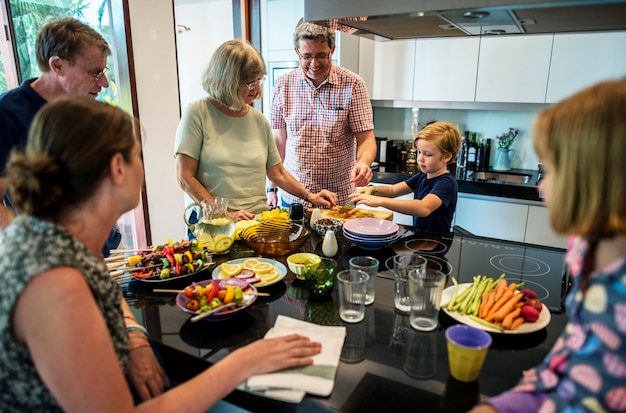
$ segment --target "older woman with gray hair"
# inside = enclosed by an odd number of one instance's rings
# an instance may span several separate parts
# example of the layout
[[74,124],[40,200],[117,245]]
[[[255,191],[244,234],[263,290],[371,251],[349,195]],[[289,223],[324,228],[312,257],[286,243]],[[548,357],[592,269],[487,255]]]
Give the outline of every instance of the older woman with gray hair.
[[215,51],[203,76],[203,86],[208,96],[189,104],[185,109],[176,133],[175,147],[177,178],[182,189],[196,202],[220,197],[229,198],[229,214],[234,220],[251,219],[257,214],[269,208],[265,188],[266,176],[284,190],[303,200],[325,207],[336,205],[336,195],[324,189],[314,193],[300,183],[284,168],[267,120],[263,114],[250,105],[262,95],[262,85],[266,72],[266,66],[259,52],[246,42],[239,40],[231,40],[224,43]]

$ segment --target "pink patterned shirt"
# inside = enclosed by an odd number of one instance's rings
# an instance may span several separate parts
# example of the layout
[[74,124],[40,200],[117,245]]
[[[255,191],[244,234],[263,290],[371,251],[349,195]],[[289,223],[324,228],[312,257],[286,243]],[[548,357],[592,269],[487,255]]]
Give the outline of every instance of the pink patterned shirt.
[[[277,80],[274,90],[270,122],[272,129],[286,128],[287,135],[284,164],[286,169],[304,186],[313,193],[326,189],[337,193],[339,205],[348,204],[348,195],[356,189],[350,181],[350,172],[356,162],[356,141],[354,133],[373,130],[373,116],[371,104],[364,81],[357,75],[344,68],[333,66],[327,80],[317,87],[305,76],[300,68],[288,73]],[[283,193],[283,201],[289,203],[302,201],[292,195]]]
[[502,413],[536,412],[540,413],[575,412],[626,412],[626,257],[621,258],[604,268],[590,275],[587,288],[584,294],[581,288],[581,276],[586,263],[593,259],[593,243],[581,238],[570,238],[566,258],[574,283],[566,301],[566,310],[570,320],[553,348],[540,365],[524,373],[524,378],[513,390],[486,401]]

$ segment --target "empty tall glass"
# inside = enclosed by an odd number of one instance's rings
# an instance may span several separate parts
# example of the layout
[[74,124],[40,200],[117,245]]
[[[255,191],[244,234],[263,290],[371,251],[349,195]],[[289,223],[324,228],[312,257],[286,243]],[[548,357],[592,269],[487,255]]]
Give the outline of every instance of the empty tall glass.
[[424,270],[415,269],[409,270],[410,319],[410,323],[411,327],[417,330],[426,331],[434,330],[437,326],[441,300],[445,282],[445,275],[440,271],[428,268]]
[[375,287],[378,270],[379,266],[379,262],[376,258],[369,256],[356,256],[349,260],[350,269],[358,269],[368,273],[369,277],[370,277],[368,282],[365,300],[365,304],[368,305],[373,303],[375,299]]
[[368,274],[360,270],[342,270],[337,275],[339,306],[339,315],[342,320],[349,323],[357,323],[364,319],[365,311],[365,297],[367,285],[369,278]]
[[408,314],[411,307],[409,289],[409,272],[417,270],[418,271],[424,271],[426,268],[427,261],[424,257],[414,253],[397,255],[393,259],[394,287],[395,287],[394,296],[394,306],[397,311]]

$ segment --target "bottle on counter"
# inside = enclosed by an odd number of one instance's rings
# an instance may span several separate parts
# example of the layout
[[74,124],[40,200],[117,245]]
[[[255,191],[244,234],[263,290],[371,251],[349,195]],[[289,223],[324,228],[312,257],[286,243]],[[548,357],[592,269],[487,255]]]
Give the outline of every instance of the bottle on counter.
[[484,170],[485,162],[485,148],[482,137],[481,139],[480,137],[479,142],[476,154],[476,169],[479,170]]
[[408,151],[407,156],[406,164],[416,164],[417,160],[417,153],[415,149],[413,148],[412,148]]
[[[468,143],[467,166],[467,171],[475,171],[476,169],[477,144],[476,141],[476,134],[474,131],[471,135],[471,138]],[[466,136],[469,136],[470,132],[466,132]]]
[[462,141],[461,148],[457,156],[455,177],[458,179],[466,179],[466,171],[467,163],[466,165],[467,147],[467,142],[464,136],[462,134]]
[[488,170],[490,166],[490,162],[491,144],[491,139],[487,139],[486,142],[485,149],[485,153],[483,161],[483,168],[484,170]]

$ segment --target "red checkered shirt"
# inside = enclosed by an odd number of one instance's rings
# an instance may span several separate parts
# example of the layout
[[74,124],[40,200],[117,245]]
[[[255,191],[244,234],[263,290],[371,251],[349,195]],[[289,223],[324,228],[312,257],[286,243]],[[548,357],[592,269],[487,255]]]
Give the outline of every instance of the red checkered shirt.
[[[338,194],[339,205],[348,204],[348,195],[356,189],[350,181],[350,172],[356,162],[356,141],[354,133],[373,130],[373,113],[365,83],[359,76],[344,68],[332,66],[328,79],[316,88],[299,68],[280,77],[275,83],[270,122],[272,129],[286,128],[287,135],[284,164],[286,169],[304,186],[314,194],[325,188]],[[283,193],[283,201],[289,203],[302,201],[289,194]]]

